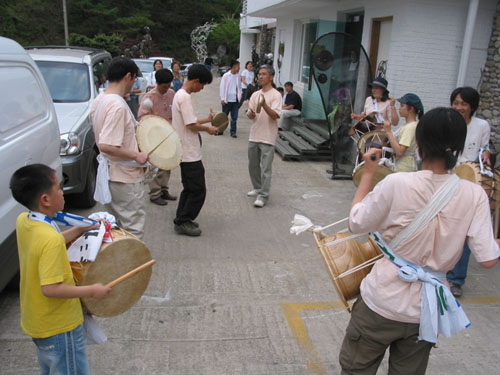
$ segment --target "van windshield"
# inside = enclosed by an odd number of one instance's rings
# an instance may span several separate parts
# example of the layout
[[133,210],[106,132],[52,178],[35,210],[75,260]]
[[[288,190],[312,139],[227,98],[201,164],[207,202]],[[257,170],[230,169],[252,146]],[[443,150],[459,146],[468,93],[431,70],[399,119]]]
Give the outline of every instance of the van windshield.
[[36,61],[39,68],[49,89],[52,99],[54,103],[66,103],[85,102],[90,100],[90,81],[88,67],[86,64],[61,62],[41,61]]

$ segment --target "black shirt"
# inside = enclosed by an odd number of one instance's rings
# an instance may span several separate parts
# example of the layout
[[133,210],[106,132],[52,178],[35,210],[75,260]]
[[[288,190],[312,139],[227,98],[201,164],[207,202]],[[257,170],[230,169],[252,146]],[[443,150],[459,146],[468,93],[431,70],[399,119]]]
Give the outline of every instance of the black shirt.
[[285,105],[294,105],[294,108],[292,109],[296,109],[300,111],[302,110],[302,102],[300,96],[297,92],[293,91],[291,93],[287,93],[285,100]]

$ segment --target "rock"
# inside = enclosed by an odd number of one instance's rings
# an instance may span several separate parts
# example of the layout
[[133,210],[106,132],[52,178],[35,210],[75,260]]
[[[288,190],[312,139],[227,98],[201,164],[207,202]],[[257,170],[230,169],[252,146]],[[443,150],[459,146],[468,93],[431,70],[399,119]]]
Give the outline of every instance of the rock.
[[492,117],[492,112],[490,110],[486,109],[487,110],[482,111],[482,116],[486,119],[491,119]]

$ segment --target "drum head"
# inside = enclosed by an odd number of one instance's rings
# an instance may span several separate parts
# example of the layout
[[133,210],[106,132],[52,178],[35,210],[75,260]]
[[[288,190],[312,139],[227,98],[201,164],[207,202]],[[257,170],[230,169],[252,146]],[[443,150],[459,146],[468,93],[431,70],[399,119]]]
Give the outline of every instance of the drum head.
[[163,170],[170,170],[176,168],[180,163],[182,159],[182,145],[179,137],[177,133],[170,123],[161,117],[150,115],[143,118],[137,127],[136,132],[136,136],[139,147],[142,152],[149,154],[149,160],[152,165]]
[[380,149],[387,144],[387,137],[385,131],[379,130],[375,130],[367,133],[361,136],[357,143],[357,147],[359,152],[363,154],[367,152],[371,148],[378,148]]
[[229,122],[229,120],[228,115],[222,112],[220,112],[214,116],[211,123],[213,127],[214,126],[217,127],[219,132],[224,132],[228,126]]
[[[112,281],[152,259],[151,255],[145,244],[126,231],[126,236],[115,239],[112,243],[104,244],[101,249],[94,262],[90,264],[86,273],[85,278],[80,285],[90,285],[96,283],[106,284]],[[149,267],[144,270],[139,272],[130,278],[113,287],[111,292],[104,299],[100,300],[88,297],[81,299],[86,309],[91,313],[97,316],[108,317],[119,315],[126,311],[138,301],[148,286],[153,269]]]
[[[389,174],[393,173],[393,171],[387,167],[383,165],[379,165],[375,173],[370,190],[371,191],[377,183],[384,179]],[[353,178],[353,182],[356,187],[358,187],[360,183],[363,173],[364,173],[365,165],[360,165],[358,169],[354,171]]]

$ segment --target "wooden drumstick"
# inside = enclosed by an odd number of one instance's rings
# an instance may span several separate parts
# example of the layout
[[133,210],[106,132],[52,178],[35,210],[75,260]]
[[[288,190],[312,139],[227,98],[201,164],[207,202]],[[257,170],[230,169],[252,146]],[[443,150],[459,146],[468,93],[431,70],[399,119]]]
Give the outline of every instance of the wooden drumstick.
[[107,284],[105,285],[110,288],[111,288],[124,281],[128,279],[137,273],[153,265],[156,261],[153,259],[151,260],[121,276]]

